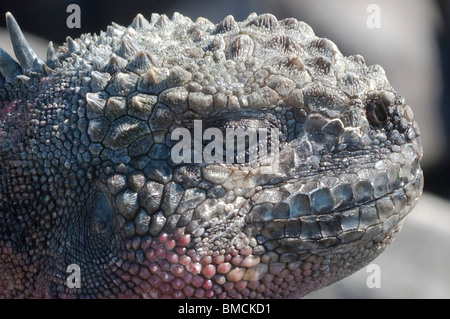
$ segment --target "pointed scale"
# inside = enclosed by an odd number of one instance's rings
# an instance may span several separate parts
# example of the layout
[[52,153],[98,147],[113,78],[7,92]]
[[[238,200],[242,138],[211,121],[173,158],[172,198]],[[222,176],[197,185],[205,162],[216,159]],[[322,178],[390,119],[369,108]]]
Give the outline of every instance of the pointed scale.
[[6,15],[6,22],[15,54],[22,68],[22,70],[26,75],[33,71],[36,72],[41,72],[44,62],[38,58],[36,54],[26,40],[20,28],[12,14],[8,12]]
[[52,41],[50,41],[48,46],[47,48],[46,59],[45,64],[49,67],[54,69],[56,66],[58,62],[58,59]]
[[0,48],[0,71],[1,75],[7,79],[12,78],[21,73],[20,65],[10,56],[7,52]]

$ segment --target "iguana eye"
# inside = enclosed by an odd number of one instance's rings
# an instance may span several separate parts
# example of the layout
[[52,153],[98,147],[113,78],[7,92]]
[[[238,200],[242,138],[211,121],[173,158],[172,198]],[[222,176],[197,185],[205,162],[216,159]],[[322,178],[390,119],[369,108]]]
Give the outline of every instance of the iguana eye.
[[388,115],[387,110],[385,104],[381,101],[377,100],[379,101],[370,101],[366,106],[366,112],[367,118],[370,122],[372,125],[377,126],[383,125],[387,122],[388,118]]

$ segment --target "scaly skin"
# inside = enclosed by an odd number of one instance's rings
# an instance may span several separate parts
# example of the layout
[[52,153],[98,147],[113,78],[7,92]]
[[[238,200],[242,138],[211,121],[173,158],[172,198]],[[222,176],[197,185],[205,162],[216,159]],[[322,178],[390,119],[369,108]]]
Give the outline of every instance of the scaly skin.
[[[294,19],[278,20],[270,14],[250,15],[245,21],[237,22],[229,15],[218,26],[201,17],[195,22],[177,13],[171,18],[154,14],[149,22],[139,15],[128,28],[115,24],[99,35],[84,35],[79,39],[69,39],[56,53],[50,44],[46,62],[36,59],[18,35],[12,15],[7,14],[7,20],[20,65],[3,52],[0,61],[0,255],[0,296],[8,298],[75,298],[79,297],[206,298],[296,298],[348,276],[374,259],[391,241],[422,192],[423,180],[419,164],[422,154],[419,131],[410,108],[391,87],[381,66],[366,66],[362,56],[344,57],[332,41],[316,37],[309,26]],[[279,169],[270,174],[261,174],[260,161],[255,165],[240,164],[173,163],[171,133],[177,128],[192,128],[193,120],[202,120],[203,128],[215,127],[224,132],[228,128],[262,127],[278,129],[280,134]],[[81,268],[81,288],[68,288],[66,268],[75,263]]]

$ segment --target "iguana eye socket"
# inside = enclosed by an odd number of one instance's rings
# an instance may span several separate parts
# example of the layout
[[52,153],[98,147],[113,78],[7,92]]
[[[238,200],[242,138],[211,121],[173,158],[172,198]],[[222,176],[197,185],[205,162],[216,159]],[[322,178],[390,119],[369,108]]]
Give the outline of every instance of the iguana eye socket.
[[387,123],[388,117],[386,106],[383,102],[378,100],[379,101],[370,101],[366,106],[366,112],[367,118],[372,125],[377,126],[383,125]]

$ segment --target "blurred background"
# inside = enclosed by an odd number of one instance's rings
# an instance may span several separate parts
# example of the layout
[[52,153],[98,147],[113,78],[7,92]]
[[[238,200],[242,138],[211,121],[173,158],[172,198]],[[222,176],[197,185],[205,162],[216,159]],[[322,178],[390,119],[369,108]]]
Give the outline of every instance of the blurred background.
[[[83,33],[98,33],[113,22],[123,25],[129,25],[138,12],[148,19],[154,12],[171,16],[176,11],[193,19],[202,16],[218,24],[227,14],[232,14],[237,21],[243,20],[251,13],[272,13],[279,19],[293,17],[309,24],[318,36],[328,38],[335,42],[344,55],[361,54],[368,65],[379,64],[384,68],[391,84],[406,100],[412,108],[421,129],[424,154],[422,165],[425,177],[425,192],[417,207],[406,220],[402,231],[387,251],[374,261],[381,268],[381,288],[368,289],[366,281],[369,274],[365,268],[340,282],[313,293],[307,298],[450,298],[450,110],[450,1],[444,0],[244,0],[217,1],[213,0],[136,0],[132,1],[116,0],[79,1],[73,0],[3,0],[0,4],[0,47],[14,56],[5,27],[4,14],[9,11],[13,14],[39,57],[44,60],[49,39],[57,46],[65,42],[66,36],[77,37]],[[70,13],[65,12],[69,4],[78,4],[81,9],[81,28],[69,29],[65,22]],[[368,28],[367,22],[373,12],[367,7],[371,4],[377,4],[380,10],[380,28]]]

